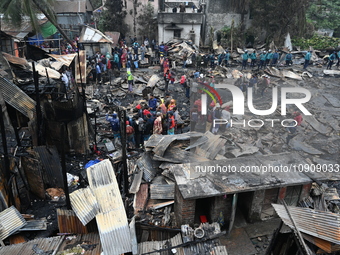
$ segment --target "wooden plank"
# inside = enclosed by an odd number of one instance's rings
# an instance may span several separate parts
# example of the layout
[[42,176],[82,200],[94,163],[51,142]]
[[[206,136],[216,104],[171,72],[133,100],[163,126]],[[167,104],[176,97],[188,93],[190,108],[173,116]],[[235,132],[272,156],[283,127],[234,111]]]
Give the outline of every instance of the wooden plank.
[[[80,84],[82,80],[83,85],[84,84],[86,84],[86,63],[87,65],[86,56],[86,51],[84,50],[80,50],[79,52],[80,66],[81,68],[79,73],[79,71],[78,56],[75,57],[75,71],[76,83],[79,84]],[[80,77],[80,71],[81,73],[81,80]]]

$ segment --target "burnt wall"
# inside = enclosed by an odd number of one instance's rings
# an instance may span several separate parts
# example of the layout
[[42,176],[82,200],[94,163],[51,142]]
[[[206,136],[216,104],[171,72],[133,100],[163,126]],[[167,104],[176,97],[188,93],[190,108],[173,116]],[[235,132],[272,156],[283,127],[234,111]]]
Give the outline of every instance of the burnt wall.
[[195,214],[196,200],[194,199],[184,199],[182,195],[179,190],[178,186],[176,184],[175,189],[175,198],[174,209],[176,221],[176,226],[180,226],[183,224],[188,224],[193,225],[194,223]]

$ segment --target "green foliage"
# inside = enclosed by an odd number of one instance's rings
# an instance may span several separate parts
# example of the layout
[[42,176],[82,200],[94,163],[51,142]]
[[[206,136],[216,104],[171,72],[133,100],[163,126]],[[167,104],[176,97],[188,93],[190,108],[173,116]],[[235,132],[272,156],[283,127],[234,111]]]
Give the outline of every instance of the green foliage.
[[42,8],[48,16],[50,21],[55,24],[56,20],[52,7],[54,4],[54,0],[0,0],[0,13],[4,13],[4,19],[8,22],[10,22],[16,26],[20,26],[25,16],[29,17],[31,23],[34,30],[39,31],[40,27],[36,14],[41,12]]
[[253,0],[250,4],[250,10],[253,18],[251,32],[252,30],[255,37],[259,37],[265,33],[266,43],[273,41],[278,44],[282,44],[288,32],[293,36],[299,37],[304,36],[312,30],[310,25],[306,22],[306,9],[310,0],[298,0],[300,1],[292,0]]
[[140,13],[137,18],[138,24],[139,26],[138,30],[139,34],[145,36],[149,38],[149,40],[156,38],[157,29],[158,23],[157,24],[157,19],[155,16],[154,9],[153,5],[151,5],[148,1],[148,4],[142,6]]
[[292,40],[292,44],[295,46],[301,47],[301,49],[305,49],[308,50],[310,46],[314,48],[314,49],[318,49],[320,50],[330,48],[337,48],[340,43],[340,38],[329,37],[327,36],[321,36],[315,35],[309,39],[299,38],[293,38]]
[[340,27],[340,0],[312,0],[310,6],[307,11],[307,15],[308,19],[312,21],[316,28],[335,29],[339,27]]
[[123,4],[122,0],[113,0],[109,1],[106,1],[105,7],[107,8],[100,16],[98,23],[98,26],[99,30],[104,31],[111,31],[120,32],[122,36],[125,36],[126,31],[128,31],[128,27],[126,23],[124,21],[125,16],[126,18],[127,13],[123,8]]
[[99,8],[102,4],[102,0],[90,0],[92,4],[94,9],[95,9]]
[[234,22],[232,22],[232,26],[225,26],[219,31],[220,41],[219,43],[225,48],[231,48],[231,39],[232,41],[234,49],[236,47],[243,48],[244,46],[245,38],[245,34],[242,30],[241,24],[235,27],[234,26]]

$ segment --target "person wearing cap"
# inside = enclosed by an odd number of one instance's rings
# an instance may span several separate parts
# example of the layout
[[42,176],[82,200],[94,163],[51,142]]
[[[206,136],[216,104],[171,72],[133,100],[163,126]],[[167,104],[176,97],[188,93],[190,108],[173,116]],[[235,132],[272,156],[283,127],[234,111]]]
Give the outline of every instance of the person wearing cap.
[[161,112],[157,112],[156,114],[156,118],[154,122],[153,129],[153,134],[162,134],[163,130],[162,125],[162,114]]
[[255,50],[250,54],[251,63],[251,67],[255,67],[257,59],[257,56]]
[[260,61],[258,66],[258,70],[259,69],[265,68],[265,64],[267,57],[267,52],[265,51],[264,50],[262,54],[261,52],[260,59]]
[[286,63],[286,66],[292,65],[292,59],[293,57],[291,51],[289,51],[287,55],[286,53],[285,59]]
[[334,51],[329,57],[328,62],[327,69],[331,70],[333,64],[336,58],[336,52]]
[[129,121],[127,119],[126,124],[126,129],[127,143],[130,148],[133,148],[135,145],[134,132],[135,134],[134,128],[131,126]]
[[271,50],[269,48],[268,53],[266,57],[265,68],[268,64],[269,65],[273,58],[273,54]]
[[249,58],[248,50],[244,50],[246,51],[242,54],[242,70],[245,69],[246,69],[248,60]]
[[305,61],[303,69],[306,69],[308,66],[310,62],[312,54],[311,55],[311,51],[308,51],[304,57],[305,59]]

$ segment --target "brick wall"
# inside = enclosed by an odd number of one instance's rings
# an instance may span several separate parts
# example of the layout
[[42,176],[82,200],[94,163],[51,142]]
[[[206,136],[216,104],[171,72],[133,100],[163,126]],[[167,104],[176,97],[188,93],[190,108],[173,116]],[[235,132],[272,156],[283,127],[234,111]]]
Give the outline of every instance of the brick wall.
[[196,200],[194,199],[184,199],[182,195],[179,190],[178,186],[176,184],[175,189],[175,198],[174,209],[176,221],[176,225],[179,227],[183,224],[188,224],[193,225],[194,223],[195,214]]

